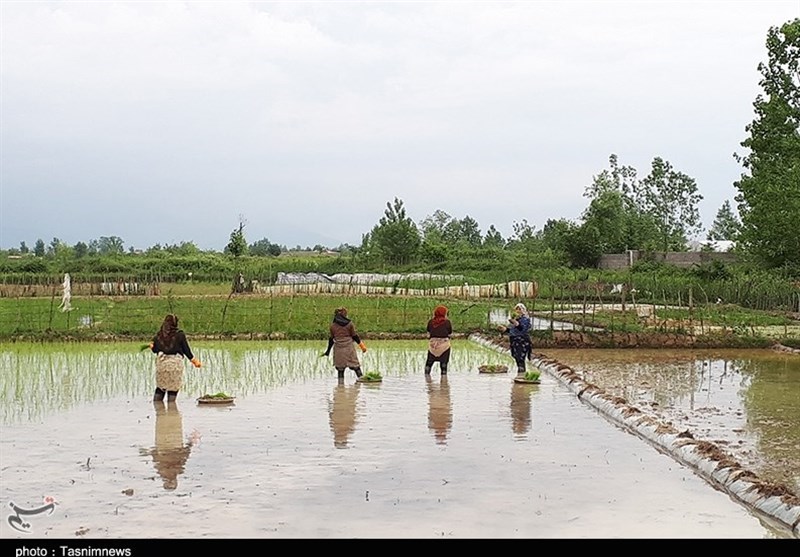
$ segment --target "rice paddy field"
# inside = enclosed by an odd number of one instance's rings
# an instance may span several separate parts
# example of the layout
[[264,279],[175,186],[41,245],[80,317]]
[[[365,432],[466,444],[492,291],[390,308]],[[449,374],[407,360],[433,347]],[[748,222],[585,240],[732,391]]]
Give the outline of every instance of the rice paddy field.
[[[361,367],[384,376],[379,384],[358,384],[352,371],[339,381],[320,340],[196,341],[191,345],[204,364],[199,370],[186,365],[184,387],[174,404],[153,403],[154,361],[138,342],[0,342],[0,371],[2,479],[0,537],[13,539],[266,538],[793,538],[792,532],[733,500],[683,465],[605,419],[546,373],[539,384],[517,384],[509,374],[481,374],[479,366],[511,364],[509,356],[465,339],[455,339],[449,374],[424,376],[425,340],[370,340]],[[588,373],[595,383],[728,448],[757,473],[798,488],[796,393],[800,390],[800,357],[768,351],[576,351],[547,354]],[[201,395],[221,392],[236,397],[231,405],[198,404]]]

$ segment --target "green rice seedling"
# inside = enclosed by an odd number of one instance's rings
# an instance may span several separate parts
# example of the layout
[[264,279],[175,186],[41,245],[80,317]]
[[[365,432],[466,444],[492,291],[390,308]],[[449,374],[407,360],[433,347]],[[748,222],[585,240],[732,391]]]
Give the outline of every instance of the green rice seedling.
[[527,381],[539,381],[541,375],[540,371],[536,370],[530,370],[525,372],[524,379]]

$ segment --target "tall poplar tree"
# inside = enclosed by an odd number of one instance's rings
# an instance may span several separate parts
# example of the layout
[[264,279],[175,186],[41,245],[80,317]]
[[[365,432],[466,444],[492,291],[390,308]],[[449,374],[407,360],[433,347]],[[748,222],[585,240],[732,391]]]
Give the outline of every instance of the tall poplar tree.
[[769,28],[766,41],[768,60],[759,64],[758,69],[762,77],[759,83],[764,92],[758,94],[754,102],[755,118],[745,129],[750,135],[740,144],[750,151],[745,155],[734,154],[735,159],[743,165],[745,171],[734,186],[740,191],[736,198],[742,226],[739,238],[741,247],[769,268],[783,267],[800,273],[800,130],[800,19],[795,19],[780,26]]

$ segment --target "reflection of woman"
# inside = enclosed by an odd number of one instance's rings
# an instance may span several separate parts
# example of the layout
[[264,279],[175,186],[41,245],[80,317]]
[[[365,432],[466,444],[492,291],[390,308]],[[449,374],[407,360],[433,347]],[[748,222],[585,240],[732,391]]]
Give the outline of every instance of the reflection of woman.
[[354,432],[356,423],[356,402],[358,394],[359,384],[347,386],[344,384],[344,380],[340,378],[336,387],[334,388],[332,401],[329,407],[329,420],[334,439],[334,446],[338,448],[345,448],[348,442],[349,436]]
[[450,337],[452,333],[452,325],[447,316],[448,310],[444,305],[439,305],[435,308],[433,317],[427,322],[427,331],[429,335],[428,349],[424,372],[426,375],[430,375],[434,363],[439,361],[441,375],[446,375],[447,373],[451,350]]
[[512,429],[514,434],[520,435],[525,434],[530,430],[531,424],[531,391],[533,386],[519,383],[513,383],[512,385],[510,406],[512,419]]
[[443,375],[438,385],[432,381],[430,375],[426,375],[427,388],[429,400],[428,423],[429,428],[433,433],[437,444],[446,444],[447,438],[452,426],[452,407],[451,403],[448,379],[446,375]]
[[156,413],[155,428],[155,447],[149,453],[153,459],[155,468],[162,478],[164,490],[174,490],[178,484],[178,476],[183,473],[194,442],[192,439],[184,441],[183,432],[182,416],[175,402],[166,404],[162,401],[153,401]]

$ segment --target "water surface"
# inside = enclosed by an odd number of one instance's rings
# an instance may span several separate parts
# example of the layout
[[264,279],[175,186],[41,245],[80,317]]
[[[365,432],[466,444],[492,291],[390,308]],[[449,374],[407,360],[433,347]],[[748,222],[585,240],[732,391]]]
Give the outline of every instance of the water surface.
[[[1,508],[38,508],[50,496],[58,502],[53,513],[29,516],[29,529],[20,532],[3,516],[0,536],[18,538],[139,538],[143,537],[346,538],[720,537],[739,538],[791,537],[711,486],[687,468],[604,419],[547,374],[540,385],[517,385],[508,374],[478,374],[479,364],[511,363],[508,357],[465,340],[455,340],[449,375],[422,375],[426,346],[424,342],[374,341],[363,358],[363,369],[381,371],[385,380],[378,385],[357,384],[351,372],[339,382],[328,358],[321,358],[322,342],[268,342],[196,343],[193,347],[205,365],[199,370],[186,366],[187,383],[174,406],[153,404],[153,356],[133,344],[0,345],[0,393],[3,399]],[[237,396],[233,406],[198,406],[196,397],[221,390]]]

